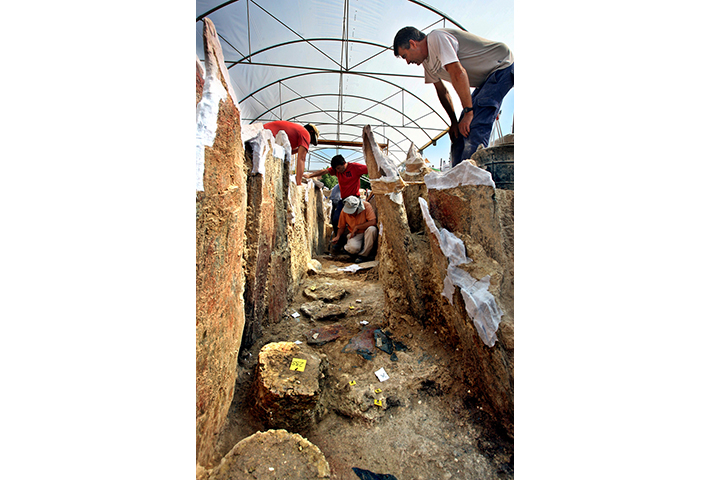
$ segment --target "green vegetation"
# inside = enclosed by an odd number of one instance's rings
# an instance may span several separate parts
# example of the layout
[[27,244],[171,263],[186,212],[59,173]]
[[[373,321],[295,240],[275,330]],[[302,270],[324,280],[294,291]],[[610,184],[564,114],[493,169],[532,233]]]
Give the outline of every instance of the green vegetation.
[[337,177],[331,175],[327,173],[326,173],[322,175],[321,180],[325,185],[328,189],[332,189],[337,183]]

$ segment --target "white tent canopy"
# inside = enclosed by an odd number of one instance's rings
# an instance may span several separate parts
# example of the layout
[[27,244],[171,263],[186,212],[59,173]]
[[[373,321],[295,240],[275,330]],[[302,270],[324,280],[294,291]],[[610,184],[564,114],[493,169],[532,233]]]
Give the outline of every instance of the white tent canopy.
[[[446,27],[465,29],[483,37],[503,42],[513,49],[513,0],[477,1],[433,1],[426,3],[415,0],[197,0],[197,58],[204,59],[202,36],[203,18],[207,17],[214,23],[221,42],[233,89],[240,102],[242,121],[246,123],[286,120],[301,124],[312,123],[318,127],[321,140],[361,142],[363,126],[370,124],[379,143],[388,144],[389,156],[399,163],[403,162],[412,143],[419,149],[430,146],[438,137],[445,136],[449,119],[440,104],[433,86],[424,84],[422,67],[408,64],[393,55],[392,44],[396,31],[411,24],[426,33],[435,28]],[[312,147],[307,169],[319,169],[330,163],[334,146]],[[357,153],[343,153],[349,161],[358,161]],[[453,89],[447,84],[456,106],[460,107]]]

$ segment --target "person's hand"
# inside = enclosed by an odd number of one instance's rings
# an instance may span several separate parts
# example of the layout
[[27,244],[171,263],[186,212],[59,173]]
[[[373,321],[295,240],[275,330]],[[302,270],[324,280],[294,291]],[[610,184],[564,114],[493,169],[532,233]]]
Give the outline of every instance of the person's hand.
[[331,243],[337,243],[338,239],[339,241],[340,236],[339,235],[335,237],[331,240]]
[[458,130],[458,122],[452,122],[452,124],[449,130],[450,141],[453,143],[456,139],[457,138],[459,133]]
[[474,112],[470,111],[465,113],[458,125],[460,133],[465,137],[467,137],[470,131],[470,125],[473,119],[473,113]]

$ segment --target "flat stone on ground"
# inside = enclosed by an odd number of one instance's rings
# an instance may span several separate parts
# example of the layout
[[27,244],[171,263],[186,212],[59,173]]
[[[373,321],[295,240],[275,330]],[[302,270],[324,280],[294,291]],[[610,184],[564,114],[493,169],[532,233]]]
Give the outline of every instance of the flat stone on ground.
[[309,330],[306,334],[308,344],[319,346],[339,338],[345,330],[345,326],[338,324],[334,324]]
[[305,287],[303,291],[304,296],[314,301],[319,300],[328,303],[332,303],[341,300],[350,293],[340,286],[330,283],[323,283],[313,282]]

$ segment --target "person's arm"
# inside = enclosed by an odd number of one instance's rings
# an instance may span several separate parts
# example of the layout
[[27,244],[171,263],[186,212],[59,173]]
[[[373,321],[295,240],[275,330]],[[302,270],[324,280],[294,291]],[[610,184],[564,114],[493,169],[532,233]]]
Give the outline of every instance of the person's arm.
[[458,135],[458,121],[456,116],[451,98],[447,89],[441,80],[433,83],[440,102],[450,119],[451,123],[449,133],[452,143]]
[[347,227],[344,225],[338,229],[337,235],[330,241],[333,243],[337,243],[339,239],[345,232]]
[[297,154],[296,175],[296,185],[300,185],[302,181],[304,169],[305,169],[305,159],[307,151],[305,147],[299,145]]
[[362,223],[355,226],[352,232],[351,236],[355,235],[361,231],[364,232],[368,227],[376,225],[376,216],[373,209],[371,205],[365,203],[366,220]]
[[[451,78],[451,83],[460,99],[463,108],[471,108],[472,104],[469,81],[467,73],[459,61],[444,65]],[[464,137],[469,135],[470,125],[473,119],[473,112],[468,110],[458,125],[459,131]]]
[[328,173],[328,168],[326,168],[321,170],[305,174],[305,178],[310,178],[319,177],[327,173]]
[[360,231],[364,232],[368,227],[376,225],[376,219],[374,218],[372,219],[367,221],[354,227],[353,231],[351,235],[353,236],[360,232]]

